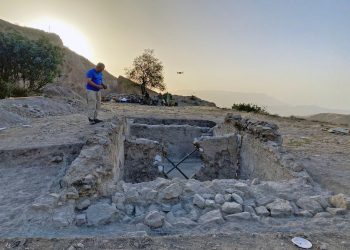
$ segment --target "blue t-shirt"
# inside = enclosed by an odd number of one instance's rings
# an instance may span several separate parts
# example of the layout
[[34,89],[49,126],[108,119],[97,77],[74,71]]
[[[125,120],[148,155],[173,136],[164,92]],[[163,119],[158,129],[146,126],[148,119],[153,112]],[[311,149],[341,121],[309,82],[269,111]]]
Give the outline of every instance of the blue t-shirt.
[[[91,79],[95,84],[100,85],[103,83],[103,76],[102,72],[97,72],[95,68],[91,68],[86,74],[86,77]],[[89,90],[98,91],[101,90],[94,87],[87,83],[86,85],[86,89]]]

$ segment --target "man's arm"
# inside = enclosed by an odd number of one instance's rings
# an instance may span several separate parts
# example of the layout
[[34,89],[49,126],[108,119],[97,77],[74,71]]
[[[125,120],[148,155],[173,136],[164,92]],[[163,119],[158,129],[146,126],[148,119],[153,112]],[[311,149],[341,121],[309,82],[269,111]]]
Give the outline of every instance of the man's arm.
[[91,78],[87,78],[87,82],[89,85],[98,89],[101,89],[105,87],[101,85],[99,85],[94,83]]

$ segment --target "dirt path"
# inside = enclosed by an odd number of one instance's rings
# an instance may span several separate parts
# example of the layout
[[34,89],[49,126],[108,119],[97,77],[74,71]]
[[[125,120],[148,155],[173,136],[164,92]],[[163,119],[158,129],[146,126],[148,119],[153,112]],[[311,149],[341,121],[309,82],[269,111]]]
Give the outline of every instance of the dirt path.
[[220,249],[224,250],[245,249],[256,249],[267,250],[278,249],[293,250],[300,249],[291,242],[292,238],[296,236],[302,236],[311,241],[313,245],[313,249],[350,249],[349,235],[325,234],[311,234],[305,235],[282,233],[260,234],[255,234],[240,232],[235,232],[229,235],[225,235],[219,234],[215,235],[195,236],[175,236],[153,237],[123,237],[105,238],[99,237],[71,239],[67,238],[63,239],[46,239],[38,238],[30,239],[22,239],[0,240],[0,249],[78,249],[73,246],[79,246],[86,250],[105,249],[149,249],[160,250],[164,249],[199,250]]

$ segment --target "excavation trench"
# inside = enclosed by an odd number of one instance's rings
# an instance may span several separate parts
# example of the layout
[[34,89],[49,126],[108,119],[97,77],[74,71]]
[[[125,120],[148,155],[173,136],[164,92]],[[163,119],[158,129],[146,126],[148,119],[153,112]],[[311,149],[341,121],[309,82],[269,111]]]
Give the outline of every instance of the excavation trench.
[[218,179],[249,179],[257,177],[267,180],[275,180],[288,179],[292,177],[288,170],[281,165],[278,153],[274,152],[273,148],[278,146],[261,140],[254,135],[235,129],[223,131],[215,122],[204,120],[162,119],[154,119],[139,118],[127,120],[125,147],[125,159],[123,175],[124,181],[133,183],[151,181],[158,177],[173,178],[193,178],[202,181]]

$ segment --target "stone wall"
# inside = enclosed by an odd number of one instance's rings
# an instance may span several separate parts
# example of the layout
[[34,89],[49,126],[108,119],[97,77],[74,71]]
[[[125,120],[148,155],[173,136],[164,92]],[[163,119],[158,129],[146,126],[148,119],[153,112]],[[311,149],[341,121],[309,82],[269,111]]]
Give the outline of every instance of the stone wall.
[[183,157],[194,150],[193,142],[195,138],[198,138],[205,134],[209,131],[209,128],[205,128],[187,125],[156,125],[134,124],[130,124],[130,136],[137,138],[146,138],[152,140],[157,141],[164,146],[164,150],[168,153],[170,158],[175,159],[179,159]]
[[201,149],[201,155],[204,165],[196,174],[194,178],[203,181],[217,179],[230,179],[237,178],[238,165],[237,164],[238,160],[239,148],[239,136],[236,134],[228,134],[228,135],[209,137],[211,136],[205,136],[200,138],[196,141],[196,145]]
[[285,168],[281,163],[281,154],[277,151],[279,150],[278,146],[271,144],[269,145],[260,141],[250,134],[245,134],[242,138],[242,143],[240,153],[240,178],[245,179],[259,178],[265,180],[278,180],[289,179],[294,178],[289,169]]
[[125,131],[126,123],[125,119],[114,119],[112,122],[104,123],[97,127],[94,134],[86,143],[83,147],[79,155],[72,163],[62,181],[64,187],[76,189],[79,196],[106,195],[109,189],[109,185],[112,185],[121,178],[124,164],[124,149]]
[[125,142],[125,159],[124,174],[123,179],[124,181],[133,183],[151,181],[163,175],[158,171],[158,167],[154,164],[156,157],[160,157],[162,154],[162,147],[158,142],[149,140],[147,139],[139,138],[134,140],[132,139],[127,139]]
[[238,146],[239,156],[238,163],[239,161],[239,178],[248,179],[259,178],[265,180],[285,180],[297,177],[309,178],[309,175],[305,172],[302,164],[295,160],[293,156],[285,151],[282,146],[282,137],[279,132],[276,124],[269,122],[256,120],[254,119],[242,118],[240,115],[228,114],[225,119],[224,123],[216,125],[213,129],[214,135],[222,135],[230,132],[239,134],[241,136],[240,145]]
[[187,125],[199,127],[204,127],[211,128],[215,126],[216,124],[215,122],[207,120],[203,120],[183,119],[164,119],[144,118],[135,118],[131,120],[134,122],[132,123],[138,124],[157,125]]

